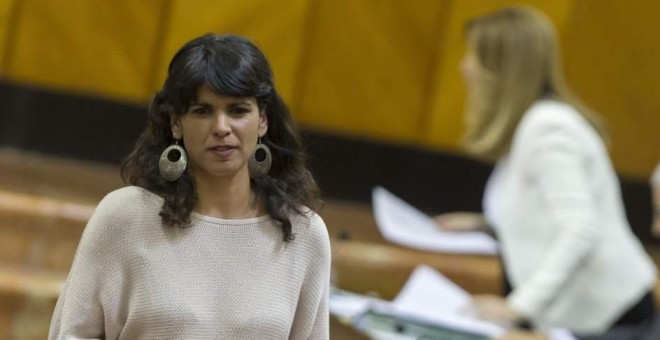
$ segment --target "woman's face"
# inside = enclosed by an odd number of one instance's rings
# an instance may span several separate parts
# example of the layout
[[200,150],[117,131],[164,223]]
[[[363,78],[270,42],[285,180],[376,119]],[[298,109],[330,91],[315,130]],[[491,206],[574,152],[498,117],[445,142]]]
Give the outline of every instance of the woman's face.
[[471,46],[468,46],[464,55],[460,63],[460,70],[463,77],[464,83],[468,91],[472,91],[478,78],[481,67],[479,63],[478,59],[474,50]]
[[207,85],[202,85],[197,92],[197,98],[182,117],[173,119],[172,124],[173,132],[176,137],[182,139],[191,165],[196,175],[202,175],[218,177],[231,177],[240,174],[247,176],[247,163],[257,143],[258,138],[263,136],[267,130],[267,118],[265,112],[259,112],[256,97],[232,97],[219,94]]

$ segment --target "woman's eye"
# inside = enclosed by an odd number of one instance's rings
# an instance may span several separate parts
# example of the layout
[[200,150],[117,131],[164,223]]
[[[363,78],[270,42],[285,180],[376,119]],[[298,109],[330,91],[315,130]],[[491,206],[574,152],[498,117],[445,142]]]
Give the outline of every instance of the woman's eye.
[[193,108],[192,112],[196,114],[204,114],[209,112],[208,108],[204,107],[196,107],[198,108]]
[[245,114],[250,112],[250,110],[246,108],[240,107],[236,107],[231,109],[231,113],[236,114]]

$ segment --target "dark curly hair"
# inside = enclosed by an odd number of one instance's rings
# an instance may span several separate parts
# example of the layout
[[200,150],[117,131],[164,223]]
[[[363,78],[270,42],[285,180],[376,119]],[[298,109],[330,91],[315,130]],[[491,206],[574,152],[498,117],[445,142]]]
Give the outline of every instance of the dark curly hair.
[[148,111],[148,126],[138,139],[132,153],[124,160],[121,170],[122,179],[129,183],[146,189],[164,198],[162,209],[159,214],[166,226],[188,227],[190,223],[190,214],[197,200],[197,192],[194,178],[189,167],[177,181],[169,182],[160,177],[158,166],[159,158],[164,149],[173,143],[171,116],[182,117],[188,110],[190,105],[196,98],[198,88],[206,83],[218,93],[228,96],[241,97],[255,97],[260,111],[266,110],[268,125],[267,134],[261,139],[272,151],[272,165],[268,175],[258,179],[251,179],[251,189],[265,202],[268,214],[280,224],[286,241],[294,239],[289,213],[304,214],[307,209],[317,211],[320,205],[319,188],[307,167],[299,133],[286,105],[275,89],[272,72],[268,62],[260,50],[250,41],[242,37],[231,35],[207,34],[187,42],[175,55],[169,66],[167,78],[161,90],[155,94]]

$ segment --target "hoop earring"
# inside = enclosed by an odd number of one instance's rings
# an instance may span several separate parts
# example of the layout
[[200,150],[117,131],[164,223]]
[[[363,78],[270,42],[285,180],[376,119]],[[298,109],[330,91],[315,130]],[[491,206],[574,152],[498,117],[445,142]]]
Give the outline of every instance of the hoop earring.
[[259,138],[256,146],[248,162],[248,166],[249,176],[253,179],[258,179],[262,178],[266,176],[270,170],[272,162],[272,156],[270,150],[267,145],[261,143],[261,138]]
[[[185,149],[178,145],[178,140],[176,140],[175,144],[171,145],[165,149],[161,155],[159,162],[159,171],[161,176],[167,181],[175,181],[182,175],[186,168],[187,164],[187,155]],[[170,157],[173,156],[176,158],[176,153],[178,153],[178,160],[171,160]]]

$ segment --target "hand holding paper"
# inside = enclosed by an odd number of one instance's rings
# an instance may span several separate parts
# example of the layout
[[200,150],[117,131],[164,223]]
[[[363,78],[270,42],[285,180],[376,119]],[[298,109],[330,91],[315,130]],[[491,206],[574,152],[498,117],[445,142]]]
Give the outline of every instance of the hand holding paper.
[[477,315],[481,319],[489,321],[509,327],[513,327],[522,318],[517,313],[510,308],[503,297],[492,295],[478,295],[473,297],[473,305]]
[[442,231],[453,232],[485,231],[487,224],[482,214],[473,212],[453,212],[434,216],[433,219]]
[[431,218],[394,195],[382,187],[375,187],[372,193],[374,214],[378,226],[384,238],[391,242],[417,249],[440,252],[472,254],[486,254],[491,255],[497,253],[497,244],[490,236],[482,232],[464,232],[458,233],[442,231]]

